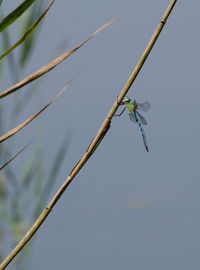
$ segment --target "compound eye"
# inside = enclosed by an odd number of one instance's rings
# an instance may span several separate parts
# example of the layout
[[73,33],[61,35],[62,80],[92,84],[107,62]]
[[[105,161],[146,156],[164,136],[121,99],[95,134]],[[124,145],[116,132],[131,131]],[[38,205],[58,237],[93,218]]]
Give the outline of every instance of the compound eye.
[[126,103],[126,102],[130,102],[131,99],[126,96],[125,98],[124,96],[123,102]]

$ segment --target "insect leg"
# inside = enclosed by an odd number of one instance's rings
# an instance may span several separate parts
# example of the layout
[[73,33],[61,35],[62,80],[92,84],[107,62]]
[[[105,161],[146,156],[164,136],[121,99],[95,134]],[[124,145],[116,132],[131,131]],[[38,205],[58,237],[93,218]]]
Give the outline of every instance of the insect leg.
[[114,116],[116,116],[120,117],[125,110],[127,108],[125,107],[121,112],[120,114],[114,114]]

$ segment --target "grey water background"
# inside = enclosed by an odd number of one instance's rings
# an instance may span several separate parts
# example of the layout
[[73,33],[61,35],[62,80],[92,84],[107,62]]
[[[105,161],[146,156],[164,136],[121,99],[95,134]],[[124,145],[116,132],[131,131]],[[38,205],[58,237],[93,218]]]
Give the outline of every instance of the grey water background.
[[[71,184],[45,222],[34,237],[34,247],[31,269],[108,269],[135,269],[139,270],[150,269],[174,270],[199,269],[200,227],[200,211],[199,154],[200,150],[199,103],[200,98],[199,87],[199,49],[200,45],[199,26],[199,15],[200,1],[178,1],[149,57],[128,94],[139,102],[148,101],[152,104],[151,111],[143,114],[149,124],[145,129],[150,150],[150,154],[145,152],[139,128],[129,120],[127,112],[120,119],[114,118],[110,129],[99,148]],[[70,1],[56,1],[43,24],[34,54],[25,72],[24,77],[52,60],[59,43],[66,40],[66,50],[72,48],[106,22],[130,11],[128,15],[107,28],[45,77],[30,104],[24,111],[21,120],[23,120],[36,111],[36,103],[39,108],[50,100],[79,69],[79,74],[68,89],[38,120],[27,127],[17,135],[20,140],[26,140],[40,127],[45,151],[44,156],[46,170],[49,171],[56,152],[64,136],[72,136],[69,149],[55,184],[53,195],[81,156],[100,126],[137,62],[170,1],[145,0],[129,1],[104,0],[100,1]],[[12,6],[12,1],[7,1],[7,7]],[[9,83],[5,84],[5,88],[12,84],[8,78]]]

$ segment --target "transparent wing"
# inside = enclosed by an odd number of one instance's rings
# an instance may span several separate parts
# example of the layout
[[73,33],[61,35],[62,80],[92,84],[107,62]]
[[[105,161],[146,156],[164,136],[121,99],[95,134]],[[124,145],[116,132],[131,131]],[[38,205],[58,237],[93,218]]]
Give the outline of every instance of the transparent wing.
[[129,116],[130,120],[134,122],[135,124],[137,122],[135,117],[134,112],[130,113],[129,112]]
[[149,102],[145,102],[143,103],[137,103],[137,107],[139,111],[140,110],[146,112],[151,108],[151,104]]
[[147,125],[147,122],[145,118],[140,114],[136,111],[137,116],[140,120],[143,125]]

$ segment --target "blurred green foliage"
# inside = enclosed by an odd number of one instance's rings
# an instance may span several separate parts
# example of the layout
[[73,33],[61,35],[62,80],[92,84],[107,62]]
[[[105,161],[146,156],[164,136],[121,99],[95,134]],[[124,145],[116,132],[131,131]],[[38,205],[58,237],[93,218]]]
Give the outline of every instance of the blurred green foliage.
[[[70,140],[66,135],[64,141],[59,146],[50,170],[48,174],[45,173],[44,162],[44,150],[41,141],[36,140],[32,143],[31,147],[21,154],[23,156],[21,164],[21,167],[16,167],[12,162],[0,172],[0,261],[6,255],[4,249],[5,243],[12,249],[22,237],[43,208],[52,190],[54,183],[67,150]],[[31,54],[35,46],[39,33],[38,22],[38,18],[44,17],[44,11],[42,14],[43,5],[42,1],[26,0],[7,16],[4,17],[2,9],[0,11],[0,15],[2,19],[0,23],[1,39],[1,51],[5,51],[11,48],[12,24],[18,19],[19,36],[32,29],[23,41],[18,44],[20,47],[20,56],[17,61],[15,55],[15,50],[8,52],[2,62],[0,59],[0,83],[3,79],[3,74],[5,62],[7,62],[10,71],[12,75],[12,83],[17,81],[26,66],[31,60]],[[23,95],[21,93],[13,98],[12,106],[10,114],[7,113],[7,109],[3,107],[3,100],[1,100],[0,115],[0,129],[3,134],[7,125],[13,128],[17,122],[24,107],[32,97],[34,91],[29,91]],[[30,264],[31,246],[29,243],[25,248],[15,259],[12,264],[12,269],[28,269]],[[12,139],[12,142],[4,143],[0,144],[0,165],[4,164],[15,153],[15,149],[19,147],[17,141]],[[1,9],[2,7],[2,0],[0,0]],[[39,87],[37,82],[34,87]],[[31,28],[36,23],[35,28]]]

